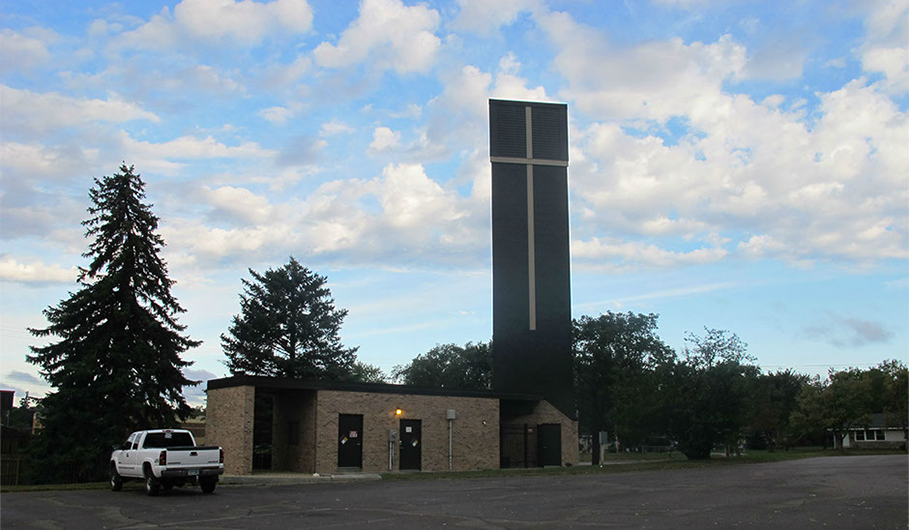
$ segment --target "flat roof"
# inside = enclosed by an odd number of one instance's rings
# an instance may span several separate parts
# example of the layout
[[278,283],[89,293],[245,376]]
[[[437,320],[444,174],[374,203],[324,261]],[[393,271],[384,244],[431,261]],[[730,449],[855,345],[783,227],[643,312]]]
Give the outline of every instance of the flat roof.
[[243,386],[251,386],[271,390],[324,390],[396,394],[430,395],[439,396],[468,397],[522,401],[544,401],[543,397],[539,395],[504,393],[487,390],[456,389],[390,384],[384,383],[369,383],[312,379],[303,379],[280,377],[245,375],[236,375],[231,377],[208,380],[207,389],[219,389]]

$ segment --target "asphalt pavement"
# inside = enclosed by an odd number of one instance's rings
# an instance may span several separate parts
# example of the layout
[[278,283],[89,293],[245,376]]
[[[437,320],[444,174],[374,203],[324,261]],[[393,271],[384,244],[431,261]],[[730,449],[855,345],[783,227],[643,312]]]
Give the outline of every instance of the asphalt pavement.
[[828,457],[765,464],[721,465],[692,469],[583,475],[511,476],[500,478],[393,481],[329,481],[279,485],[221,484],[211,496],[197,489],[175,489],[150,498],[137,488],[116,493],[108,491],[59,491],[3,494],[0,500],[0,526],[4,528],[345,528],[357,526],[401,529],[452,526],[479,528],[732,528],[906,528],[909,523],[909,458],[905,455]]

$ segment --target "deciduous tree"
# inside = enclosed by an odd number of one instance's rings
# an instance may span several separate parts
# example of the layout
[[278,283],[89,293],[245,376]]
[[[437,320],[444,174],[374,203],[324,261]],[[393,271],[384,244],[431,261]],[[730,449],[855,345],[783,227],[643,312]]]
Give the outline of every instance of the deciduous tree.
[[744,428],[747,422],[748,380],[757,376],[758,368],[749,364],[754,359],[747,354],[747,345],[736,335],[723,330],[706,329],[707,334],[702,337],[690,333],[686,338],[687,345],[684,351],[684,359],[667,364],[661,371],[659,390],[668,433],[678,444],[679,450],[690,459],[708,459],[714,445],[722,443],[728,445],[737,444],[744,434]]
[[671,361],[675,353],[656,335],[658,314],[607,313],[595,318],[584,315],[573,321],[574,364],[577,404],[580,422],[594,437],[594,459],[599,457],[597,432],[608,431],[614,440],[618,438],[627,445],[637,445],[649,437],[663,435],[653,417],[659,414],[652,390],[656,385],[653,370],[657,365]]
[[418,356],[406,365],[395,366],[392,375],[395,380],[408,385],[447,388],[487,390],[491,388],[492,378],[492,350],[491,343],[468,343],[462,347],[455,344],[444,344],[436,346],[426,353]]
[[843,438],[850,427],[869,422],[871,413],[867,391],[870,386],[861,369],[851,368],[839,371],[830,370],[827,379],[823,380],[817,378],[804,388],[799,398],[799,408],[794,414],[793,420],[804,431],[819,430],[832,434],[834,439],[834,447],[841,450]]

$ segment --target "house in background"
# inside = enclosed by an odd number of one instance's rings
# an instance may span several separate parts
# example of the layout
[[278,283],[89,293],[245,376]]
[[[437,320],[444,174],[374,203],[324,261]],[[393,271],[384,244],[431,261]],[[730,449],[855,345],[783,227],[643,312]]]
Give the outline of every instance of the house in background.
[[876,413],[871,416],[871,420],[867,424],[852,426],[843,438],[841,446],[845,449],[907,449],[906,428],[898,423],[890,414]]

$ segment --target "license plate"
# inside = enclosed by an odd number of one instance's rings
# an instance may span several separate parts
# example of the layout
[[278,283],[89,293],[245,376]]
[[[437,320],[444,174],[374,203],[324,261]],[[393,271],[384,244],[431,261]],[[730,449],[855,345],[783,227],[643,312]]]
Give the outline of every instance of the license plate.
[[198,476],[199,474],[199,470],[197,469],[189,469],[188,472],[188,476]]

